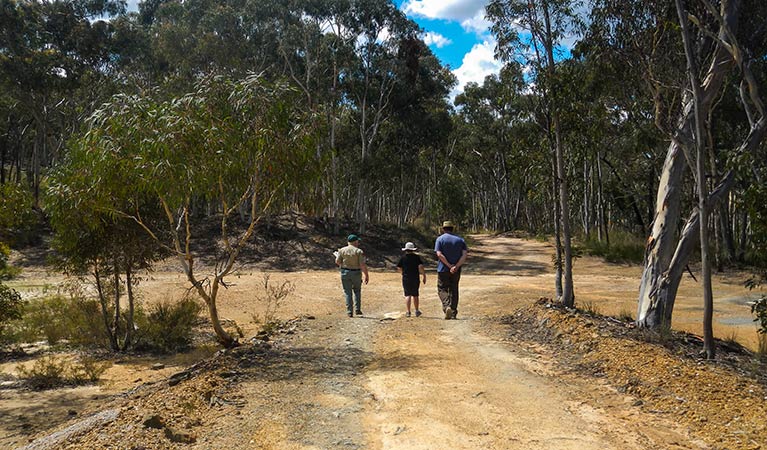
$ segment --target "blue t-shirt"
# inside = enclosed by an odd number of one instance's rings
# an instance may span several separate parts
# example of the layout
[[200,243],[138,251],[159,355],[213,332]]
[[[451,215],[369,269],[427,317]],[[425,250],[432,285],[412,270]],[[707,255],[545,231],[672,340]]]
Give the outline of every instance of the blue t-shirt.
[[[437,238],[435,245],[435,250],[442,253],[450,264],[455,265],[460,259],[464,250],[467,250],[466,242],[459,236],[447,233],[444,233]],[[440,261],[438,261],[437,272],[446,272],[450,269]]]

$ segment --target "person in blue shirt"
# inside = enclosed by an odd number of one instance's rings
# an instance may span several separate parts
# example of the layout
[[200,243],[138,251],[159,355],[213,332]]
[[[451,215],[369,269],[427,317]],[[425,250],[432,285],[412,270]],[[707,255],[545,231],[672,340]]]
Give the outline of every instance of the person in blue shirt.
[[437,267],[438,275],[438,295],[441,301],[446,320],[455,319],[458,311],[459,291],[459,285],[461,269],[467,259],[468,249],[464,239],[453,233],[455,226],[451,221],[444,221],[442,225],[442,234],[436,239],[435,250],[439,262]]

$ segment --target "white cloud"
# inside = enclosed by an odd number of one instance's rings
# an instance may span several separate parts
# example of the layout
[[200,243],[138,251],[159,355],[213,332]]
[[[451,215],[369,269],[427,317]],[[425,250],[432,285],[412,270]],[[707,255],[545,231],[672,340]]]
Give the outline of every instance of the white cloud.
[[461,25],[465,30],[480,34],[486,33],[489,29],[492,23],[485,18],[485,11],[483,7],[474,17],[461,21]]
[[444,36],[438,33],[434,32],[426,32],[423,37],[423,39],[426,45],[434,45],[438,48],[444,47],[452,43],[452,41]]
[[487,31],[489,23],[484,19],[486,0],[406,0],[402,5],[401,9],[408,15],[418,16],[430,19],[447,20],[458,22],[468,31],[482,33]]
[[[378,32],[376,37],[375,42],[379,44],[385,44],[390,41],[391,33],[388,27],[382,27]],[[361,48],[366,46],[369,42],[367,35],[363,34],[359,34],[356,39],[356,48],[360,49]]]
[[501,61],[496,60],[494,56],[494,50],[496,44],[494,40],[490,39],[474,45],[472,49],[465,55],[462,61],[462,65],[453,71],[458,80],[458,85],[451,94],[451,98],[454,99],[456,95],[463,91],[465,85],[470,82],[475,82],[481,85],[483,83],[486,76],[499,73],[503,65]]

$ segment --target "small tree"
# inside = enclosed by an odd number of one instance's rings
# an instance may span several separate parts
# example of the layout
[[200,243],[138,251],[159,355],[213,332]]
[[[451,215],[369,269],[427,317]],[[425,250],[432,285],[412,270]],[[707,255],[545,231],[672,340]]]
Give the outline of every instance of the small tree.
[[[151,267],[152,263],[169,254],[145,233],[143,229],[130,219],[100,212],[98,199],[91,187],[92,181],[72,159],[59,167],[49,178],[45,209],[54,230],[53,246],[56,251],[55,264],[68,275],[92,279],[97,294],[106,335],[113,351],[127,350],[133,345],[134,315],[136,302],[134,289],[139,281],[138,273]],[[159,220],[158,210],[144,204],[141,209],[145,218],[156,224]],[[122,300],[127,296],[127,310],[123,316]]]
[[20,319],[22,317],[23,301],[19,293],[13,289],[8,287],[1,283],[0,284],[0,344],[3,344],[6,324],[11,321]]
[[[259,219],[272,207],[290,198],[289,192],[300,192],[303,184],[318,173],[313,155],[312,133],[298,107],[296,92],[285,85],[268,83],[258,74],[236,82],[218,76],[203,79],[192,93],[165,101],[159,101],[150,96],[118,96],[92,116],[88,132],[75,143],[70,164],[91,183],[82,194],[97,200],[97,209],[113,216],[131,219],[162,247],[176,256],[191,286],[205,302],[217,337],[224,346],[236,345],[236,340],[221,327],[216,304],[220,287],[226,287],[225,278],[231,274],[240,251],[253,234]],[[216,264],[208,271],[195,266],[199,259],[194,238],[201,230],[198,222],[193,221],[193,213],[210,207],[220,215],[220,239]],[[155,203],[163,218],[162,224],[149,219],[142,211],[148,199]],[[247,225],[244,231],[233,235],[230,222],[236,212],[245,218]]]

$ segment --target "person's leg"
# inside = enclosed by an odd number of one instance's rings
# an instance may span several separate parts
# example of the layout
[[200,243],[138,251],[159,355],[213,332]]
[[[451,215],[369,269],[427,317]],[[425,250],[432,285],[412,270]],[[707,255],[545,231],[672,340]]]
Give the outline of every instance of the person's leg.
[[350,272],[342,270],[341,276],[342,286],[344,291],[347,311],[347,315],[351,316],[353,312],[353,308],[352,297],[353,289],[352,291],[353,283],[351,277],[349,276]]
[[415,295],[411,298],[413,298],[413,305],[415,309],[416,318],[417,317],[421,315],[421,313],[419,307],[419,296],[417,295]]
[[458,309],[459,295],[459,283],[461,275],[461,271],[460,269],[454,274],[452,274],[450,286],[451,294],[451,308],[453,311],[453,319],[457,316]]
[[356,271],[351,273],[354,275],[353,279],[353,290],[355,298],[355,314],[360,315],[362,314],[361,309],[361,293],[362,279],[362,275],[360,271]]
[[406,309],[406,316],[408,317],[410,316],[411,308],[411,300],[409,290],[409,285],[406,278],[403,275],[402,281],[403,295],[405,303]]
[[450,283],[450,276],[449,272],[438,272],[438,278],[437,282],[438,296],[441,302],[443,311],[450,306],[450,293],[449,289]]

